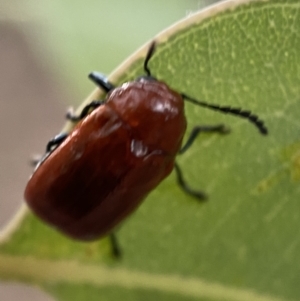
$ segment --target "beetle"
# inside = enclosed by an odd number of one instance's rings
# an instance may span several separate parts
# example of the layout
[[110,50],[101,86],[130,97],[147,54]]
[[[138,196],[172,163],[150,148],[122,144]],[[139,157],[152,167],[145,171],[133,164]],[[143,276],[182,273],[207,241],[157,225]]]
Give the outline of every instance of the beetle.
[[37,165],[25,189],[25,199],[29,207],[43,220],[73,238],[87,241],[110,235],[115,256],[120,253],[113,231],[116,226],[135,210],[147,195],[175,169],[178,183],[185,192],[199,199],[205,199],[205,193],[190,188],[184,179],[181,169],[175,160],[176,156],[185,152],[193,143],[198,135],[203,132],[212,132],[225,133],[229,130],[223,125],[197,126],[192,130],[185,144],[181,146],[186,129],[186,120],[184,112],[184,100],[199,106],[245,118],[254,124],[263,136],[268,133],[263,121],[250,112],[237,108],[216,105],[197,100],[183,93],[176,92],[165,83],[152,76],[148,64],[156,49],[156,45],[154,41],[150,46],[143,65],[145,74],[134,81],[125,83],[119,87],[115,87],[105,76],[97,72],[92,72],[88,77],[107,93],[105,100],[94,100],[84,108],[78,116],[68,111],[67,119],[77,123],[71,133],[61,133],[48,142],[46,149],[46,153]]

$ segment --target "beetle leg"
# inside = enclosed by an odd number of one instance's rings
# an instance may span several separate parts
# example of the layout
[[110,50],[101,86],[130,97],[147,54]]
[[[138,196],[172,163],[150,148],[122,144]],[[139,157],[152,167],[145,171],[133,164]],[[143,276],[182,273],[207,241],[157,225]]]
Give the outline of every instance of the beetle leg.
[[67,138],[68,134],[66,133],[61,133],[57,135],[47,143],[45,155],[36,157],[31,160],[31,165],[35,166],[35,170],[41,165],[56,148]]
[[217,132],[221,134],[226,134],[230,132],[229,128],[228,128],[222,124],[218,124],[220,125],[210,126],[195,126],[192,130],[186,142],[182,147],[179,152],[179,154],[182,154],[188,150],[193,143],[197,137],[201,132]]
[[102,100],[96,101],[98,100],[95,100],[93,101],[84,107],[80,114],[78,115],[73,114],[73,112],[69,110],[66,115],[66,118],[71,121],[75,122],[79,121],[85,117],[89,114],[90,110],[94,109],[104,104],[106,102]]
[[[180,150],[178,154],[182,154],[188,150],[191,146],[197,137],[201,132],[217,132],[221,134],[225,134],[229,132],[229,129],[222,124],[218,124],[220,125],[210,126],[195,126],[192,130],[186,142]],[[194,197],[195,197],[200,200],[206,200],[207,198],[206,194],[201,191],[194,190],[191,188],[189,186],[184,179],[182,173],[181,169],[176,161],[174,166],[177,177],[177,181],[179,185],[185,192]]]
[[66,139],[68,135],[67,133],[61,133],[57,135],[47,143],[46,149],[46,153],[50,153]]
[[101,73],[94,71],[95,72],[91,72],[88,77],[98,86],[107,92],[108,92],[114,89],[115,87],[114,85],[110,83],[105,75]]
[[114,234],[113,232],[109,234],[110,242],[111,242],[112,252],[115,258],[120,258],[121,256],[121,251],[115,232]]
[[207,198],[206,194],[201,191],[191,189],[184,179],[182,173],[181,169],[178,164],[179,163],[175,162],[174,166],[177,178],[178,185],[188,194],[202,201],[205,201]]

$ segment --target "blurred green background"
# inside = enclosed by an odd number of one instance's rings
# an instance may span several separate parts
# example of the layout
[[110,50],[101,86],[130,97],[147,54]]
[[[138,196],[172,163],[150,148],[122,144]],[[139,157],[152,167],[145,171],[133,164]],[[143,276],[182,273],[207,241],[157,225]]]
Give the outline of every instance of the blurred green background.
[[[108,74],[133,52],[160,32],[177,21],[216,1],[212,0],[181,0],[163,1],[159,0],[143,1],[132,0],[128,1],[104,0],[71,1],[45,0],[14,0],[8,1],[0,0],[0,7],[0,150],[0,227],[4,226],[13,215],[22,201],[23,189],[32,170],[28,163],[30,156],[36,153],[43,153],[46,142],[59,131],[64,122],[63,118],[67,106],[76,106],[94,89],[94,85],[87,80],[87,74],[94,69]],[[24,300],[40,301],[52,300],[50,297],[32,288],[10,283],[1,283],[0,288],[0,301]]]

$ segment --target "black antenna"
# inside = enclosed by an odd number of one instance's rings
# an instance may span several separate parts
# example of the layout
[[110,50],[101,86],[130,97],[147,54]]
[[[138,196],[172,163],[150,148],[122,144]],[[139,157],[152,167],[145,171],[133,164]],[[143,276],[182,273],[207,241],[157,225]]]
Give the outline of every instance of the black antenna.
[[196,105],[197,105],[217,111],[222,112],[225,114],[229,114],[237,116],[243,118],[247,119],[251,122],[257,127],[261,134],[266,135],[268,134],[268,131],[263,121],[259,119],[259,117],[251,112],[252,111],[247,111],[240,108],[235,108],[228,106],[222,106],[210,104],[203,101],[200,101],[193,98],[187,95],[182,93],[182,97],[186,100]]
[[[268,131],[263,121],[259,119],[259,117],[251,112],[252,111],[247,111],[240,108],[236,108],[228,106],[221,106],[207,103],[207,102],[197,100],[181,92],[181,96],[186,100],[196,105],[207,108],[224,113],[225,114],[229,114],[244,118],[248,120],[254,124],[257,127],[261,134],[266,135],[268,134]],[[143,65],[145,73],[148,75],[146,76],[152,77],[151,72],[148,66],[148,64],[154,53],[156,48],[156,43],[157,42],[153,41],[150,46],[144,61],[144,65]]]
[[155,51],[156,47],[156,43],[157,42],[153,41],[150,46],[145,59],[144,61],[144,65],[143,65],[145,73],[146,71],[147,76],[151,77],[151,72],[148,66],[148,63],[152,57]]

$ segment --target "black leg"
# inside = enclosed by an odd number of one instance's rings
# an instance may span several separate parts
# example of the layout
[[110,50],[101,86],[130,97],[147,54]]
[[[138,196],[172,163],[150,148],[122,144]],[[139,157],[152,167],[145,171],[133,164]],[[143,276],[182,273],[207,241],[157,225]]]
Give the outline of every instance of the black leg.
[[67,138],[68,134],[66,133],[62,133],[57,135],[47,143],[46,149],[46,153],[42,156],[39,156],[34,158],[30,161],[31,165],[35,166],[35,170],[42,164],[57,147]]
[[92,72],[89,74],[89,78],[98,86],[107,92],[108,92],[114,89],[115,88],[114,85],[109,82],[106,76],[98,72]]
[[79,115],[74,115],[73,112],[69,111],[67,112],[66,117],[69,120],[75,122],[79,121],[85,117],[89,114],[90,110],[94,109],[104,104],[106,102],[102,100],[98,101],[94,100],[89,104],[85,106]]
[[228,128],[221,124],[213,126],[195,126],[192,130],[186,142],[182,147],[179,152],[179,154],[183,154],[186,150],[190,148],[190,147],[193,143],[197,137],[201,132],[216,132],[221,134],[225,134],[229,133],[230,130]]
[[[69,134],[63,133],[61,133],[49,141],[46,147],[46,153],[43,157],[39,158],[34,158],[31,160],[31,164],[36,166],[36,168],[48,157],[55,148],[65,140],[68,135]],[[102,100],[100,101],[96,101],[96,100],[91,102],[91,103],[84,107],[80,114],[78,116],[73,114],[71,111],[67,112],[66,117],[68,120],[76,122],[79,121],[89,114],[90,110],[94,109],[104,104],[106,102]],[[107,93],[108,92],[115,88],[107,79],[103,74],[97,72],[93,72],[89,74],[89,78],[94,82],[100,87],[104,89]]]
[[50,153],[66,139],[68,135],[67,133],[63,133],[56,135],[54,138],[49,141],[46,147],[46,153]]
[[[221,134],[225,134],[229,133],[229,129],[220,123],[219,125],[209,126],[197,126],[193,128],[186,142],[183,146],[179,152],[179,154],[183,154],[187,150],[189,149],[197,137],[201,132],[216,132]],[[202,201],[207,199],[207,197],[205,193],[201,191],[195,190],[189,187],[189,186],[184,179],[182,173],[181,169],[176,161],[174,166],[177,177],[177,181],[180,187],[188,194]]]
[[120,258],[121,256],[121,252],[117,238],[115,233],[111,233],[109,236],[111,244],[113,256],[116,258]]
[[205,201],[207,198],[206,194],[200,191],[194,190],[189,187],[183,177],[181,169],[176,161],[174,166],[177,178],[178,185],[183,189],[183,191],[192,196],[198,199],[198,200]]

